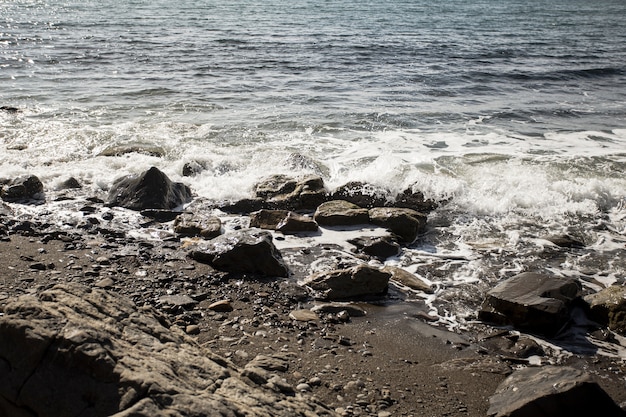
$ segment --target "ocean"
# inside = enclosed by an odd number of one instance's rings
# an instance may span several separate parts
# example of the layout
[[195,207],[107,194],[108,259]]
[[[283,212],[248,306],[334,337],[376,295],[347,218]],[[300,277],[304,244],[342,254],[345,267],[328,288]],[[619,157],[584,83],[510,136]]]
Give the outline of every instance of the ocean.
[[[18,108],[18,112],[0,111],[0,178],[36,174],[50,191],[72,175],[93,192],[106,191],[115,178],[157,166],[173,180],[186,182],[199,197],[218,201],[249,197],[254,183],[269,174],[320,175],[330,189],[354,180],[366,182],[391,196],[410,187],[443,204],[430,215],[428,232],[393,262],[431,281],[439,289],[431,308],[449,326],[459,326],[475,312],[475,302],[455,303],[456,299],[474,300],[497,281],[528,269],[579,277],[589,290],[625,281],[626,259],[626,3],[622,0],[526,0],[372,1],[295,0],[291,1],[139,0],[0,0],[0,106]],[[585,243],[585,249],[556,251],[544,237],[568,234]],[[112,146],[129,145],[160,151],[102,156]],[[182,169],[187,162],[205,167],[197,176],[182,177]]]

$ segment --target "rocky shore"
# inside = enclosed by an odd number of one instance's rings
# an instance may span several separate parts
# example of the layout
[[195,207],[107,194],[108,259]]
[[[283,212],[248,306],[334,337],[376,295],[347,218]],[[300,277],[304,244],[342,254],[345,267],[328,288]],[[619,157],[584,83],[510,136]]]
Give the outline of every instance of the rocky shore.
[[[481,295],[475,321],[467,332],[453,333],[439,326],[422,301],[435,291],[429,283],[401,268],[384,264],[428,229],[428,213],[443,202],[426,201],[419,191],[409,190],[387,199],[367,184],[351,183],[329,192],[320,177],[298,178],[276,176],[259,181],[250,199],[233,202],[211,202],[193,197],[193,190],[153,168],[139,176],[119,178],[105,194],[91,193],[72,178],[54,190],[32,176],[1,180],[0,231],[0,370],[0,416],[157,416],[161,415],[356,416],[621,416],[626,397],[621,337],[625,329],[623,289],[616,286],[591,294],[576,280],[531,271],[511,277]],[[344,235],[351,252],[335,242],[317,240],[326,230]],[[587,348],[565,354],[558,347],[581,339]],[[561,236],[555,243],[566,249],[582,243]],[[600,354],[598,345],[615,355]]]

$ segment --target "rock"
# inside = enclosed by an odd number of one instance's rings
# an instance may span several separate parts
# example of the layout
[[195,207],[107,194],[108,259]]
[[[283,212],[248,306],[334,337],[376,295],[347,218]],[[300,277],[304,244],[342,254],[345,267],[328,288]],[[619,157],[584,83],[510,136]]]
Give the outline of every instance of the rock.
[[197,325],[187,325],[185,329],[185,332],[190,335],[196,335],[200,334],[200,327]]
[[381,236],[379,237],[362,237],[348,240],[349,243],[355,245],[358,251],[374,257],[380,260],[384,260],[390,257],[398,255],[400,251],[400,246],[392,236]]
[[233,307],[230,301],[231,300],[220,300],[210,304],[207,308],[210,310],[218,312],[229,312],[233,311]]
[[175,307],[190,308],[194,306],[197,302],[189,296],[185,295],[166,295],[159,297],[159,301],[163,304]]
[[0,106],[0,110],[4,111],[8,113],[12,113],[14,114],[20,112],[20,109],[16,107],[10,106]]
[[201,237],[205,239],[212,239],[220,235],[222,226],[221,220],[215,216],[204,216],[191,213],[184,213],[177,217],[174,223],[174,232],[181,237]]
[[573,237],[569,235],[560,235],[556,236],[549,236],[544,238],[557,246],[565,248],[584,248],[585,246],[584,242]]
[[395,281],[414,290],[421,291],[431,295],[434,291],[431,285],[425,282],[415,275],[401,268],[393,266],[385,266],[382,270],[391,274],[391,280]]
[[83,187],[82,186],[79,181],[75,178],[74,177],[70,177],[58,185],[58,189],[62,190],[69,189],[80,189]]
[[487,293],[486,299],[479,314],[481,320],[494,322],[502,324],[508,323],[520,328],[527,329],[552,336],[563,327],[569,319],[571,302],[578,297],[581,287],[578,281],[571,279],[530,272],[526,272],[515,276],[499,284]]
[[125,155],[131,153],[135,153],[144,154],[150,156],[158,157],[162,158],[166,154],[165,149],[159,146],[150,144],[136,143],[127,143],[129,144],[114,145],[106,148],[97,155],[99,156],[112,157]]
[[182,176],[187,177],[194,176],[206,170],[206,163],[198,161],[191,161],[184,164],[182,170]]
[[[243,372],[231,363],[200,346],[176,327],[169,328],[165,319],[152,309],[137,310],[132,301],[103,290],[93,290],[74,284],[63,284],[36,295],[21,296],[4,306],[0,320],[0,415],[16,417],[105,416],[165,417],[182,415],[193,417],[212,415],[235,416],[281,416],[307,415],[332,416],[334,412],[313,399],[302,396],[285,395],[279,391],[246,383],[242,376]],[[272,369],[284,369],[285,365],[271,363]]]
[[319,225],[326,226],[349,226],[369,223],[369,219],[368,210],[360,207],[352,203],[342,200],[332,200],[322,204],[315,210],[314,219]]
[[337,188],[331,195],[332,200],[344,200],[364,208],[383,207],[389,204],[387,196],[389,196],[390,191],[385,189],[378,188],[370,184],[359,182],[350,182]]
[[0,190],[0,197],[7,202],[24,203],[35,200],[44,200],[44,190],[43,185],[37,176],[31,175],[29,176],[22,176],[9,181]]
[[406,242],[413,242],[419,233],[423,233],[425,229],[426,225],[427,216],[414,210],[403,208],[374,208],[369,210],[369,214],[370,222],[381,227],[386,228]]
[[588,306],[588,317],[602,325],[607,326],[612,330],[622,335],[626,335],[626,288],[622,286],[614,285],[606,288],[596,293],[585,296],[584,299]]
[[255,196],[264,200],[269,203],[266,208],[272,207],[277,209],[296,210],[308,209],[312,210],[327,199],[326,192],[323,181],[319,176],[311,176],[300,179],[296,179],[283,175],[274,175],[264,179],[254,186],[254,190]]
[[256,356],[253,360],[246,365],[246,368],[250,367],[263,369],[267,371],[271,371],[286,372],[289,368],[289,362],[287,357],[279,354],[273,355],[265,355],[261,354]]
[[305,279],[302,284],[314,291],[314,297],[321,299],[332,300],[350,299],[357,297],[380,295],[387,291],[389,279],[391,274],[365,264],[363,264],[347,269],[337,270],[315,274]]
[[351,317],[362,317],[366,315],[366,311],[361,307],[355,304],[349,303],[345,303],[336,302],[332,303],[328,303],[318,304],[312,307],[310,311],[324,313],[337,314],[342,312],[346,312]]
[[288,276],[288,270],[279,251],[275,247],[270,233],[259,229],[248,229],[224,234],[206,243],[200,244],[199,248],[191,251],[190,255],[194,260],[207,263],[220,270],[229,272],[244,273],[253,273],[267,276],[284,277]]
[[423,193],[420,191],[414,191],[412,187],[405,190],[401,193],[396,196],[395,201],[391,204],[395,207],[404,208],[408,208],[417,211],[421,213],[427,213],[433,210],[439,206],[435,201],[431,200],[426,200]]
[[190,201],[192,197],[190,188],[181,183],[174,183],[162,172],[155,167],[153,167],[138,176],[128,176],[116,179],[109,193],[107,204],[109,206],[119,206],[138,211],[145,209],[172,209],[180,206]]
[[487,415],[491,417],[585,417],[593,415],[602,416],[624,416],[625,414],[599,385],[592,381],[591,377],[580,370],[568,367],[547,366],[540,368],[527,368],[516,371],[504,380],[489,401],[490,405]]
[[157,209],[145,209],[140,211],[140,214],[145,217],[149,218],[157,222],[169,222],[176,219],[181,213],[180,211]]
[[282,221],[288,216],[289,212],[288,210],[273,210],[263,209],[258,211],[257,211],[250,214],[250,227],[264,229],[275,230]]
[[312,218],[294,213],[295,212],[289,212],[287,216],[277,225],[276,230],[284,234],[292,234],[299,233],[316,232],[318,229],[318,225]]
[[299,309],[290,312],[289,317],[290,318],[297,321],[307,322],[308,321],[315,321],[319,320],[319,318],[317,314],[310,310],[306,309]]

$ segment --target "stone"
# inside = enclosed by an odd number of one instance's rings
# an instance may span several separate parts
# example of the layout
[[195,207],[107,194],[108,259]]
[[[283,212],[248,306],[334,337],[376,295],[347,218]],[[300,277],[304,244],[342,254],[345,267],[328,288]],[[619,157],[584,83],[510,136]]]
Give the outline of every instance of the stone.
[[82,187],[81,183],[75,178],[74,177],[70,177],[58,185],[58,189],[62,190],[69,189],[81,189]]
[[364,208],[383,207],[389,204],[388,198],[390,191],[386,189],[379,188],[367,183],[354,181],[343,185],[334,190],[331,196],[332,200],[344,200]]
[[[230,416],[289,416],[300,415],[333,416],[333,411],[313,398],[276,390],[276,384],[269,386],[249,385],[244,378],[244,370],[196,343],[193,339],[175,326],[170,326],[166,319],[150,307],[139,311],[132,301],[116,294],[75,284],[62,284],[36,294],[20,296],[3,306],[0,323],[0,415],[15,417],[101,416],[138,417],[163,417],[184,415],[190,417],[213,415]],[[276,358],[266,361],[260,359],[257,365],[278,370],[285,369],[286,364]]]
[[229,312],[233,311],[233,307],[231,302],[229,301],[231,300],[220,300],[210,304],[207,308],[210,310],[218,312]]
[[318,176],[310,176],[298,179],[292,178],[285,175],[274,175],[269,177],[265,178],[255,185],[254,190],[255,196],[264,200],[269,204],[264,208],[270,208],[290,210],[312,210],[327,199],[327,195],[322,178]]
[[182,170],[182,176],[186,177],[190,177],[199,174],[207,169],[206,163],[199,161],[189,161],[184,164]]
[[596,293],[585,296],[584,299],[587,305],[587,315],[593,320],[604,326],[608,326],[612,330],[619,334],[626,335],[626,288],[622,286],[612,285]]
[[257,211],[250,214],[250,227],[255,228],[267,229],[272,230],[276,230],[279,224],[288,216],[289,212],[288,210],[273,210],[263,209],[258,211]]
[[490,405],[487,415],[491,417],[586,417],[592,415],[622,417],[626,414],[620,409],[606,392],[583,371],[569,367],[546,366],[538,368],[527,368],[515,371],[500,384],[495,393],[489,400]]
[[128,143],[126,144],[112,145],[101,151],[98,155],[99,156],[111,157],[120,156],[132,153],[137,153],[161,158],[166,155],[165,149],[159,146],[150,144],[140,143]]
[[191,258],[197,261],[209,264],[215,268],[227,272],[260,274],[265,276],[284,277],[288,276],[289,271],[282,258],[280,253],[273,243],[271,233],[258,229],[244,229],[219,236],[210,241],[198,244],[197,248],[193,249],[190,253]]
[[277,225],[276,230],[284,234],[295,234],[300,233],[315,232],[319,230],[317,223],[311,218],[307,216],[300,215],[293,212],[289,212],[285,218]]
[[221,234],[222,224],[220,219],[215,216],[205,216],[192,213],[183,213],[174,220],[174,231],[178,236],[185,237],[201,237],[205,239],[213,239]]
[[439,204],[432,200],[427,200],[421,191],[415,191],[413,186],[403,191],[402,193],[398,194],[392,204],[394,207],[407,208],[423,213],[427,213],[437,208]]
[[307,322],[308,321],[315,321],[319,320],[319,316],[314,312],[308,309],[297,309],[299,310],[294,310],[290,312],[289,317],[290,318],[297,321]]
[[306,278],[301,284],[312,290],[315,298],[329,300],[335,300],[350,299],[358,297],[371,296],[377,296],[383,294],[387,291],[389,279],[391,274],[366,264],[362,264],[351,268],[315,274]]
[[333,200],[324,203],[317,207],[314,215],[314,219],[320,226],[348,226],[364,224],[368,224],[370,219],[369,220],[368,210],[360,207],[352,203],[342,200]]
[[561,329],[569,320],[571,303],[578,297],[581,290],[581,285],[577,280],[549,275],[530,272],[526,272],[512,277],[500,283],[488,293],[479,314],[480,320],[502,324],[511,324],[522,329],[527,329],[548,335],[553,335]]
[[427,216],[424,214],[411,209],[390,207],[388,208],[374,208],[369,210],[369,214],[370,222],[374,224],[389,230],[404,241],[409,243],[414,241],[419,234],[424,232],[426,227]]
[[160,296],[159,300],[161,304],[167,305],[175,307],[190,308],[194,306],[197,302],[192,298],[186,295],[182,294],[178,294],[176,295],[170,295]]
[[361,307],[352,303],[348,303],[334,302],[332,303],[326,303],[318,304],[312,307],[310,311],[316,312],[334,314],[338,314],[342,312],[346,312],[351,317],[362,317],[367,314],[365,310]]
[[44,199],[44,188],[42,183],[38,177],[33,175],[29,175],[16,178],[7,182],[0,190],[0,196],[4,201],[18,203],[26,203],[32,201],[40,201]]
[[383,271],[391,273],[391,280],[392,280],[412,289],[424,292],[428,294],[435,293],[432,285],[424,281],[415,275],[401,268],[393,266],[384,266]]
[[559,247],[568,248],[584,248],[585,246],[584,242],[572,236],[568,235],[558,235],[554,236],[548,236],[544,238]]
[[377,237],[361,237],[348,240],[348,242],[356,246],[357,250],[365,254],[376,258],[380,260],[384,260],[390,257],[398,255],[400,251],[400,246],[392,236],[379,236]]
[[115,180],[109,193],[107,204],[109,206],[118,206],[138,211],[146,209],[174,209],[190,201],[192,198],[191,189],[182,183],[173,182],[162,172],[157,167],[153,167],[137,176],[127,176],[119,178]]

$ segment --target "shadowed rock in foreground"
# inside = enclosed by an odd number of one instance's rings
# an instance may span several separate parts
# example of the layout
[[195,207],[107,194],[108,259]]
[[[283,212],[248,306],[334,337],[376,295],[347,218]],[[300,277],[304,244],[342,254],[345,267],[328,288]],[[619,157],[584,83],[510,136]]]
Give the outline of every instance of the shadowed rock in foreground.
[[201,348],[176,328],[169,328],[166,320],[150,309],[139,311],[131,301],[102,290],[94,290],[74,284],[56,286],[35,296],[22,296],[6,306],[0,320],[0,415],[16,417],[141,416],[151,417],[181,415],[190,416],[330,416],[335,414],[324,406],[300,395],[287,395],[274,384],[259,381],[253,382],[231,363]]

